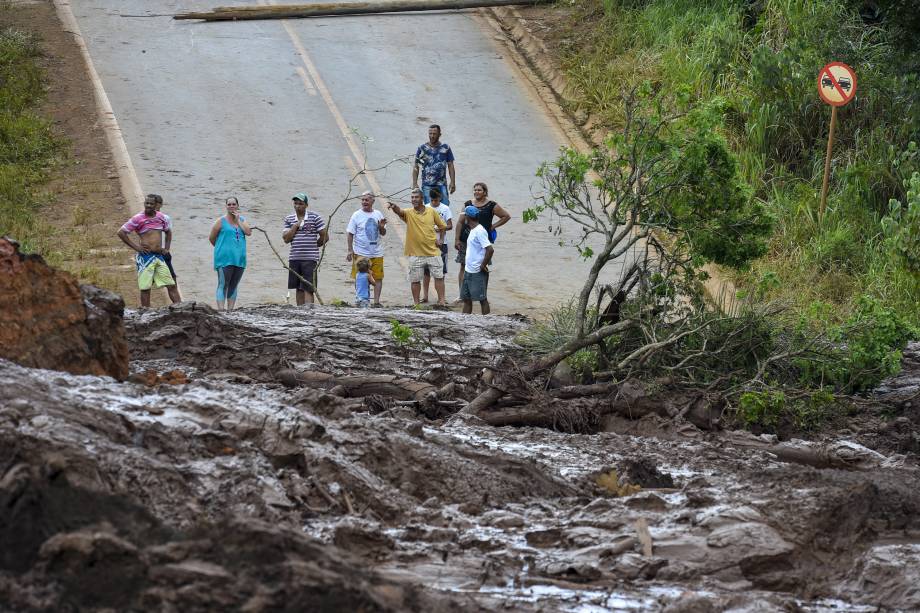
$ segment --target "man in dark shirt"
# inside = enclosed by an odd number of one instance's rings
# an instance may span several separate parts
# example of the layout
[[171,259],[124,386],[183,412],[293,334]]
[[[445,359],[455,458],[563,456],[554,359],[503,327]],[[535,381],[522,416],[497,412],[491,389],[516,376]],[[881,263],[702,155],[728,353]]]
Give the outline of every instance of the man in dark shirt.
[[[440,125],[434,124],[428,128],[428,142],[419,146],[416,153],[412,174],[412,188],[419,188],[418,180],[421,169],[422,183],[421,187],[425,205],[430,202],[429,192],[433,189],[439,189],[442,194],[442,203],[449,205],[449,194],[455,193],[456,185],[454,163],[454,154],[448,144],[440,142],[441,130]],[[448,173],[450,181],[447,186],[447,179]]]

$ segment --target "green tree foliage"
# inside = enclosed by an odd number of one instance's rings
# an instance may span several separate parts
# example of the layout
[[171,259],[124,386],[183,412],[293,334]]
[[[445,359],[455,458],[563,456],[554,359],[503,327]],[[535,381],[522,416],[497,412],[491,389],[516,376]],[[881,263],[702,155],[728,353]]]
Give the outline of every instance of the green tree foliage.
[[[620,289],[655,285],[658,293],[670,288],[672,302],[678,302],[677,295],[697,294],[693,286],[672,287],[678,280],[697,281],[697,266],[707,261],[736,267],[763,253],[772,222],[739,176],[737,164],[720,132],[725,106],[718,101],[693,106],[686,94],[656,93],[646,84],[626,93],[622,100],[624,123],[622,129],[611,132],[603,147],[586,154],[564,147],[557,161],[545,164],[537,171],[545,186],[542,200],[524,212],[524,222],[533,222],[549,211],[562,224],[571,224],[581,232],[575,246],[583,258],[592,260],[592,267],[578,299],[576,337],[584,332],[589,300],[604,266],[637,248],[646,249],[644,257],[620,279]],[[669,237],[662,242],[658,235]]]

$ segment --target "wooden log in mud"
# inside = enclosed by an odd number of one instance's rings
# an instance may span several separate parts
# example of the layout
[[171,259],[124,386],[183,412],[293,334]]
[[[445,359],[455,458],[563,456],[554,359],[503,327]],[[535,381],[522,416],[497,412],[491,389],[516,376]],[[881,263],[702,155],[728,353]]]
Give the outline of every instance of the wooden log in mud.
[[263,6],[218,7],[212,10],[174,14],[173,19],[180,20],[226,21],[245,20],[304,18],[344,15],[354,15],[422,11],[452,10],[519,5],[549,4],[550,0],[381,0],[367,2],[327,3]]
[[[720,418],[724,403],[720,395],[696,391],[652,390],[651,386],[639,382],[629,381],[619,385],[609,383],[567,387],[552,391],[551,398],[566,399],[584,398],[594,395],[602,395],[608,398],[598,398],[589,405],[594,412],[595,422],[606,415],[617,415],[631,419],[637,419],[651,414],[670,419],[681,417],[703,430],[717,430],[720,426]],[[497,408],[480,412],[476,415],[486,423],[496,426],[534,426],[555,428],[570,422],[585,422],[585,403],[569,407],[564,403],[548,403],[532,402],[527,404]]]
[[776,442],[767,441],[746,432],[731,432],[726,434],[727,439],[735,447],[761,450],[772,454],[777,460],[788,463],[801,464],[819,468],[832,468],[850,470],[874,470],[890,464],[892,459],[853,441],[837,440],[818,442],[795,440]]
[[439,389],[429,383],[392,375],[377,375],[337,376],[317,371],[305,371],[285,370],[278,373],[278,380],[287,387],[307,386],[325,389],[343,397],[358,398],[367,396],[378,395],[399,400],[423,401],[430,398],[438,398]]

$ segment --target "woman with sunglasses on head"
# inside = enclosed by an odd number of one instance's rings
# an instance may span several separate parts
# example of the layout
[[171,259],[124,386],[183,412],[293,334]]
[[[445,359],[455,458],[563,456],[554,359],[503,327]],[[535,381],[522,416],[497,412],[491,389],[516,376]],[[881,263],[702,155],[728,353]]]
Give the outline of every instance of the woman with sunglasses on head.
[[218,310],[232,310],[236,303],[238,287],[246,265],[246,237],[252,234],[248,224],[240,214],[238,199],[230,196],[225,202],[227,213],[216,220],[210,231],[209,240],[214,247],[214,267],[218,275],[218,284],[216,298]]

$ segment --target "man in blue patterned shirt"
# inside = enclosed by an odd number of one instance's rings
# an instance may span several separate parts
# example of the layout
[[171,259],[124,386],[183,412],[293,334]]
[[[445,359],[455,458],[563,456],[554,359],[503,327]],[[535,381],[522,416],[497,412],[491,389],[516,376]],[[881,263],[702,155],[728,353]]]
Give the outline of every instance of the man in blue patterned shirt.
[[[442,194],[442,204],[450,205],[449,194],[455,193],[456,187],[453,152],[448,144],[440,142],[441,130],[440,125],[434,124],[428,128],[428,142],[419,146],[416,153],[412,174],[412,188],[419,188],[419,174],[421,168],[422,182],[421,188],[426,205],[430,202],[430,189],[439,189]],[[447,182],[448,173],[450,181],[448,187]]]

